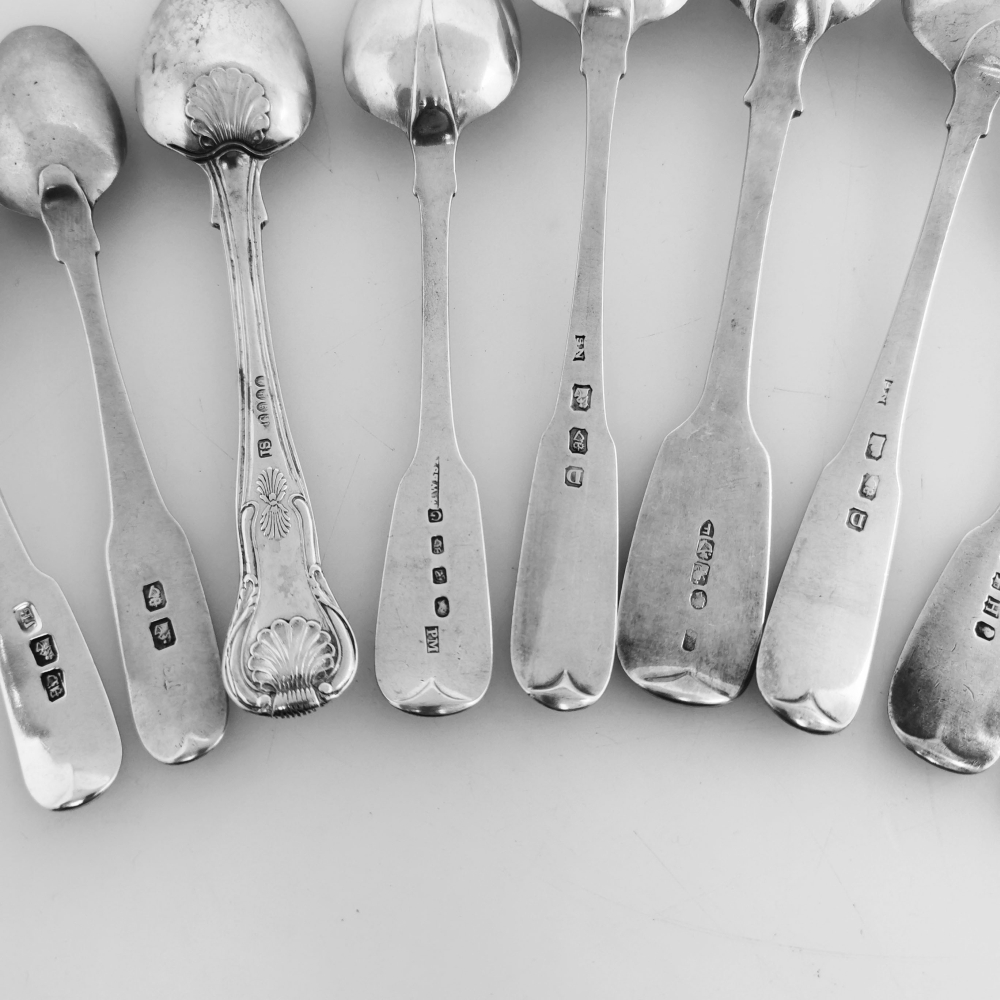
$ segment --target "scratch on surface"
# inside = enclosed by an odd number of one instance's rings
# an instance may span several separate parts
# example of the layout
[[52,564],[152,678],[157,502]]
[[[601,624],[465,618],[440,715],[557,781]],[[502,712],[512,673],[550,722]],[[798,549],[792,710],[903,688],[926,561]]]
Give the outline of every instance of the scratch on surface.
[[342,495],[340,504],[334,518],[332,526],[325,541],[328,546],[338,523],[340,514],[360,460],[360,453],[358,453],[352,471]]

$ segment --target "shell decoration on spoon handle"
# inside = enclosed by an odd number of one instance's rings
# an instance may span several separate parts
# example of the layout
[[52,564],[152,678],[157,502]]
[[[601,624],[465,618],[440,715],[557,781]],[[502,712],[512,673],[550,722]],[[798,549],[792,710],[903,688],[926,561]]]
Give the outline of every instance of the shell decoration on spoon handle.
[[264,89],[251,74],[236,66],[218,66],[195,80],[188,93],[185,114],[203,152],[188,156],[199,161],[211,180],[213,195],[213,225],[220,229],[226,253],[239,355],[240,443],[238,462],[238,530],[242,572],[238,601],[223,650],[223,678],[230,697],[247,711],[279,717],[299,715],[318,708],[342,692],[354,677],[357,657],[355,639],[323,575],[312,508],[284,411],[273,354],[266,306],[260,238],[266,216],[260,191],[260,173],[266,158],[278,147],[268,139],[270,103]]

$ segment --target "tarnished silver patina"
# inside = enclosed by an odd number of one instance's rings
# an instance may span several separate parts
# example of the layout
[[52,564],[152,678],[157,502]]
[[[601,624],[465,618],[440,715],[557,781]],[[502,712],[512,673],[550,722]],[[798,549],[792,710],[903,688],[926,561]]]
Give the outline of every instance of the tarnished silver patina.
[[219,652],[205,597],[187,538],[163,503],[145,454],[118,365],[103,303],[97,264],[98,242],[92,222],[92,205],[114,179],[125,154],[125,133],[120,112],[105,79],[77,43],[55,28],[33,27],[13,32],[0,45],[0,200],[7,206],[42,219],[50,235],[54,254],[67,267],[87,335],[97,387],[109,479],[112,519],[107,544],[107,565],[133,716],[143,745],[157,759],[168,764],[194,760],[215,746],[224,735],[228,705],[219,675]]
[[[965,535],[930,595],[906,643],[891,680],[888,703],[890,720],[898,737],[910,749],[933,764],[961,773],[978,772],[994,764],[1000,754],[1000,641],[995,640],[1000,627],[1000,509],[985,522]],[[958,153],[967,164],[978,127],[984,132],[997,98],[1000,72],[1000,2],[903,5],[913,34],[955,75],[956,99],[949,121],[949,146],[962,112],[959,99],[979,107],[965,112],[971,118]],[[955,197],[964,166],[956,164]]]
[[763,627],[770,551],[771,479],[769,458],[753,427],[749,409],[749,385],[754,322],[769,215],[789,122],[802,112],[801,75],[810,49],[829,27],[870,8],[876,0],[847,4],[818,0],[744,0],[739,4],[754,23],[759,39],[758,67],[745,100],[750,109],[749,139],[731,257],[704,393],[693,414],[664,440],[654,465],[633,536],[620,599],[618,644],[619,658],[632,680],[652,693],[679,701],[709,705],[726,703],[737,697],[747,685]]
[[137,75],[137,105],[143,125],[152,138],[200,163],[210,179],[213,193],[212,222],[221,232],[227,259],[238,349],[240,404],[237,511],[242,576],[238,601],[223,649],[222,672],[227,692],[241,708],[281,718],[315,710],[341,693],[354,677],[357,658],[355,638],[323,575],[312,508],[287,421],[277,378],[264,293],[261,232],[266,216],[260,190],[260,172],[268,156],[296,141],[310,122],[316,100],[312,70],[300,35],[279,0],[163,0],[156,10],[144,42]]
[[530,491],[515,592],[511,641],[512,666],[522,688],[538,702],[556,710],[576,710],[594,703],[605,691],[614,664],[618,561],[618,494],[616,450],[607,425],[603,379],[603,300],[606,205],[612,124],[619,82],[625,73],[627,47],[632,34],[643,24],[672,15],[686,0],[535,0],[540,6],[569,20],[580,33],[582,45],[581,69],[587,87],[587,143],[577,269],[566,350],[554,414],[540,441]]
[[488,687],[492,666],[491,618],[480,504],[475,479],[459,454],[454,424],[450,376],[448,305],[448,245],[451,202],[456,192],[455,150],[459,134],[466,123],[496,107],[511,91],[519,70],[519,40],[516,19],[506,0],[358,0],[345,36],[343,68],[349,91],[361,107],[407,133],[416,165],[414,190],[420,209],[423,283],[421,404],[416,454],[399,485],[392,516],[382,582],[375,643],[376,678],[386,699],[398,709],[421,715],[448,715],[476,705]]
[[[898,521],[900,497],[898,467],[900,442],[911,376],[935,275],[954,211],[977,141],[986,134],[1000,91],[1000,7],[999,2],[949,2],[945,0],[904,0],[904,14],[915,35],[953,74],[956,95],[947,121],[947,143],[925,220],[895,314],[856,420],[841,451],[824,469],[812,495],[771,608],[758,659],[758,682],[765,699],[784,720],[815,733],[837,732],[850,723],[858,709],[869,672]],[[928,671],[942,663],[941,647],[927,638],[937,627],[939,612],[929,607],[917,627],[921,635],[908,646],[906,680],[897,678],[894,702],[908,711],[894,715],[896,722],[921,741],[940,726],[964,725],[943,704],[961,696],[964,681],[946,674],[939,679],[948,691],[928,690]],[[973,715],[983,720],[989,716],[988,688],[976,693]],[[964,736],[954,742],[975,755]],[[913,710],[923,700],[926,711]]]

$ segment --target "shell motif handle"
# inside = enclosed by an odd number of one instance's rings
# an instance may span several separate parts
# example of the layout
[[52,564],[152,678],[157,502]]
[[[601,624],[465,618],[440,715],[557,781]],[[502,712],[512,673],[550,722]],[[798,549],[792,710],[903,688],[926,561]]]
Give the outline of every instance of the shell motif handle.
[[355,676],[357,657],[355,638],[323,575],[312,508],[284,410],[274,361],[265,298],[260,237],[266,216],[258,182],[264,161],[277,147],[267,139],[270,105],[263,88],[251,75],[236,67],[217,67],[197,79],[189,91],[185,112],[205,154],[196,156],[211,180],[213,195],[213,223],[221,232],[227,258],[238,350],[240,394],[240,436],[237,508],[242,579],[238,599],[223,651],[223,678],[230,697],[247,711],[281,718],[313,711],[341,693]]

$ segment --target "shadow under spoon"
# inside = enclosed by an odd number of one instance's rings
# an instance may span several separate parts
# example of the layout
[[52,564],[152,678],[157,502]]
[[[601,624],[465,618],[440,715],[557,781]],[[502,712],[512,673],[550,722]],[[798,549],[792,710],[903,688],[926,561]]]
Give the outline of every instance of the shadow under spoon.
[[421,225],[422,295],[421,397],[416,453],[400,484],[393,509],[382,580],[375,641],[375,675],[385,698],[398,709],[424,716],[450,715],[476,705],[487,689],[492,671],[492,628],[480,503],[475,479],[459,453],[452,409],[448,306],[448,246],[451,203],[457,189],[455,159],[458,136],[464,125],[501,104],[515,84],[520,62],[517,22],[504,0],[358,0],[345,36],[344,73],[349,91],[362,108],[406,133],[412,148]]
[[986,134],[1000,91],[1000,20],[1000,2],[976,0],[903,0],[904,16],[919,41],[947,67],[954,79],[954,101],[948,117],[946,145],[925,219],[894,316],[855,422],[842,449],[824,469],[810,499],[771,607],[758,658],[757,678],[762,695],[779,717],[803,730],[820,734],[839,732],[851,722],[859,708],[870,668],[898,523],[900,496],[898,462],[907,398],[921,334],[945,240],[971,159],[980,138]]
[[55,257],[66,266],[86,332],[93,367],[103,433],[111,506],[111,523],[107,543],[107,566],[133,717],[142,743],[153,757],[168,764],[194,760],[215,746],[224,734],[228,705],[220,682],[218,646],[193,556],[184,532],[165,507],[147,460],[117,361],[105,311],[97,265],[99,246],[92,219],[92,205],[113,181],[125,156],[125,134],[121,116],[107,83],[82,48],[55,28],[29,27],[10,34],[0,46],[0,81],[2,85],[5,143],[11,151],[0,165],[0,198],[9,207],[42,219],[49,233]]

